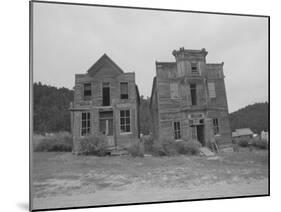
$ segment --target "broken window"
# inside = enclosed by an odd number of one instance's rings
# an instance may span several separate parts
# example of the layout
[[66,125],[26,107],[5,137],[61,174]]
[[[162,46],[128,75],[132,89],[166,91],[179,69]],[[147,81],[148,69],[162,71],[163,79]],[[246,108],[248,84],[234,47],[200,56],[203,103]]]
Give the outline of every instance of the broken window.
[[130,110],[121,110],[120,113],[120,127],[121,133],[131,132],[130,125]]
[[123,99],[128,99],[128,95],[129,97],[128,92],[128,82],[121,82],[120,85],[120,98]]
[[209,97],[212,98],[216,98],[215,83],[213,82],[208,82]]
[[102,84],[102,90],[103,102],[103,106],[109,106],[110,104],[110,86],[109,82],[105,82],[103,83]]
[[213,127],[214,135],[215,135],[219,133],[219,129],[218,120],[219,119],[215,118],[213,120]]
[[196,88],[196,84],[190,84],[191,99],[191,103],[192,105],[196,105],[197,103],[197,96],[196,92],[197,94]]
[[170,94],[172,99],[177,98],[179,97],[179,93],[178,84],[176,83],[170,83]]
[[91,95],[91,83],[85,83],[84,86],[84,99],[90,99]]
[[199,74],[198,69],[198,63],[193,63],[195,62],[191,63],[191,74],[194,75],[198,75]]
[[181,139],[181,136],[180,123],[179,121],[175,122],[174,123],[174,139],[177,140]]
[[81,121],[82,121],[81,130],[81,134],[82,136],[89,135],[90,133],[90,112],[82,112],[82,116]]

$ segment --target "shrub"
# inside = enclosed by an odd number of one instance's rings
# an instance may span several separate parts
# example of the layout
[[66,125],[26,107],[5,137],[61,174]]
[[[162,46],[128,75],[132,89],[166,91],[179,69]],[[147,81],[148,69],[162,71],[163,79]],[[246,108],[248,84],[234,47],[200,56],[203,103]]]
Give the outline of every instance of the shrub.
[[91,136],[86,136],[81,138],[78,140],[79,144],[79,154],[86,155],[92,155],[103,156],[107,154],[107,148],[106,150],[107,144],[106,136],[102,135],[89,135]]
[[166,156],[167,154],[163,147],[163,145],[158,142],[155,142],[152,146],[152,154],[155,156]]
[[166,155],[173,156],[171,155],[175,155],[179,152],[177,152],[176,142],[173,140],[167,139],[163,139],[162,141],[162,145],[164,150],[166,154]]
[[249,141],[245,139],[242,139],[238,141],[238,145],[241,147],[248,147],[249,145]]
[[138,141],[136,142],[135,142],[128,147],[127,149],[131,156],[136,157],[143,157],[144,155],[144,147],[142,143]]
[[68,132],[57,132],[59,133],[55,133],[49,136],[44,136],[46,137],[41,138],[39,142],[37,140],[37,145],[34,141],[34,151],[39,152],[46,152],[59,151],[68,152],[72,151],[72,147],[73,143],[72,135]]
[[177,151],[179,154],[190,155],[198,155],[200,152],[200,150],[199,150],[202,145],[198,141],[194,140],[189,140],[191,141],[180,141],[176,143]]
[[266,140],[258,139],[259,140],[254,140],[253,142],[253,146],[260,149],[268,149],[268,142]]

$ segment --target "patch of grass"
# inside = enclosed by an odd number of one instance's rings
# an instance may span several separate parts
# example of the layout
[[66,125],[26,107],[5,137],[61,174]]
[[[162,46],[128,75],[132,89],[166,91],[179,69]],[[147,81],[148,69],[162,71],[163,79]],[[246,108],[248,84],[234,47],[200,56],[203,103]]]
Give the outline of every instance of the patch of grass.
[[46,136],[34,136],[33,139],[33,150],[36,152],[57,152],[55,151],[62,152],[68,152],[72,151],[72,147],[73,143],[72,135],[68,132],[59,132],[57,133],[53,133],[52,135]]

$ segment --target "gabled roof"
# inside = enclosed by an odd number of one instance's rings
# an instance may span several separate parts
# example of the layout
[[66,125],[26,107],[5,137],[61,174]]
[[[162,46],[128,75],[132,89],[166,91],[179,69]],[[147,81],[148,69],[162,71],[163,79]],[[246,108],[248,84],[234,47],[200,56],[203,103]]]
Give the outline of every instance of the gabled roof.
[[105,54],[97,60],[96,63],[95,63],[88,69],[87,73],[92,76],[96,74],[103,66],[108,65],[110,66],[120,74],[124,73],[122,69],[108,56]]
[[232,135],[233,137],[240,136],[253,135],[253,133],[251,129],[247,128],[243,128],[241,129],[236,129],[235,132],[232,133]]

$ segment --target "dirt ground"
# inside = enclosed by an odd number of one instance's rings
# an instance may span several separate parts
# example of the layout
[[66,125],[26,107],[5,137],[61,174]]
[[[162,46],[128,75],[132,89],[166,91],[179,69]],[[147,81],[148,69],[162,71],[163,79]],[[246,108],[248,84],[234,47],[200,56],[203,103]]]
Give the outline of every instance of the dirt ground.
[[218,160],[209,160],[205,157],[201,156],[150,157],[138,158],[133,158],[129,156],[100,157],[88,156],[76,156],[69,153],[34,153],[33,160],[33,205],[34,209],[46,208],[69,207],[102,205],[128,203],[180,200],[223,197],[258,195],[268,194],[268,151],[246,151],[231,153],[221,153]]

